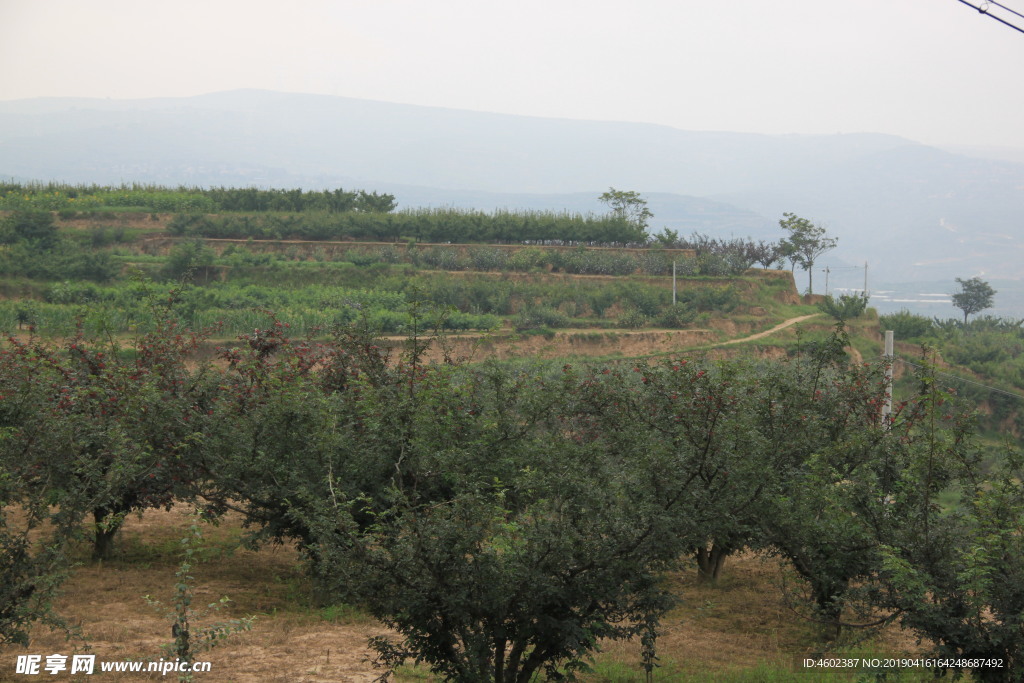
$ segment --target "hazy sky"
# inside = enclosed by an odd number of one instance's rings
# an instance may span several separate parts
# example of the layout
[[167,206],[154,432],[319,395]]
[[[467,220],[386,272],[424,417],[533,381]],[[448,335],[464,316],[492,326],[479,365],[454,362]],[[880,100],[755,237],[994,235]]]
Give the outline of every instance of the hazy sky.
[[[238,88],[260,88],[529,115],[661,123],[683,129],[773,133],[881,132],[901,135],[929,144],[1024,146],[1024,36],[955,0],[634,0],[628,3],[603,0],[363,0],[174,0],[0,0],[0,99],[64,96],[127,98],[193,95]],[[1024,14],[1024,0],[1000,0],[1003,4]],[[1024,27],[1024,19],[1003,14]]]

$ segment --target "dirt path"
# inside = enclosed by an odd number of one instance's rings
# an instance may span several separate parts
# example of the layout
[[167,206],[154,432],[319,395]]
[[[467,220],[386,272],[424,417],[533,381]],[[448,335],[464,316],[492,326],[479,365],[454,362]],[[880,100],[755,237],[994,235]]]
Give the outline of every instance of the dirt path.
[[[709,350],[767,337],[793,325],[817,317],[819,312],[788,319],[767,330],[747,336],[720,342],[713,341],[714,329],[679,330],[657,329],[584,331],[560,331],[550,338],[525,335],[512,338],[498,338],[490,341],[483,335],[461,335],[448,337],[449,348],[454,357],[470,360],[491,357],[502,359],[516,357],[559,358],[577,355],[590,356],[605,356],[614,352],[622,358],[639,358],[655,355]],[[431,348],[426,357],[437,360],[437,349]],[[405,337],[389,337],[394,342],[403,341]]]
[[735,344],[759,339],[770,335],[781,330],[819,315],[821,313],[815,313],[791,318],[765,331],[746,337],[730,340],[713,345],[720,346]]

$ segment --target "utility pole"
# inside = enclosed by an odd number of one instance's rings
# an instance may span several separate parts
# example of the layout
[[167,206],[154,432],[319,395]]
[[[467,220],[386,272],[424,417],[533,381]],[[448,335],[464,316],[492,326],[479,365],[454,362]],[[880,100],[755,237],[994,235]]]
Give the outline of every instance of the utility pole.
[[881,413],[883,428],[888,429],[891,420],[892,406],[892,392],[894,353],[894,332],[888,329],[885,333],[883,358],[885,365],[885,397]]
[[676,262],[677,261],[673,260],[672,278],[672,302],[674,308],[677,302],[677,289],[676,266]]
[[825,296],[829,296],[829,278],[830,270],[828,266],[824,267],[825,279]]
[[868,263],[869,262],[865,261],[864,270],[864,297],[868,297]]

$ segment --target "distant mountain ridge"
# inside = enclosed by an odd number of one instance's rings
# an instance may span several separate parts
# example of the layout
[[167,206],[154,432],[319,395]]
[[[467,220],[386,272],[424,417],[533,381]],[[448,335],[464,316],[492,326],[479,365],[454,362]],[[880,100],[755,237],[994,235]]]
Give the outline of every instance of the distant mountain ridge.
[[1017,279],[1024,236],[1024,164],[963,156],[890,135],[773,136],[741,133],[684,131],[661,125],[540,118],[368,101],[341,97],[242,90],[184,98],[109,100],[47,98],[0,102],[0,177],[108,184],[131,182],[171,184],[362,188],[396,193],[401,206],[435,205],[603,211],[595,197],[610,186],[646,194],[655,216],[651,227],[765,239],[781,237],[776,223],[784,210],[823,222],[840,240],[840,248],[828,257],[836,263],[871,262],[873,271],[889,280],[933,280],[977,275]]

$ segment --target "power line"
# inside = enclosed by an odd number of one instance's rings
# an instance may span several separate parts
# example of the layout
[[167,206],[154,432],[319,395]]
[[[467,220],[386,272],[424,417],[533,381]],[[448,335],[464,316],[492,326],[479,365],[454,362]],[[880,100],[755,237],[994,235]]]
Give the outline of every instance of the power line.
[[1024,18],[1024,14],[1022,14],[994,0],[988,0],[993,4],[1001,8],[1006,10],[1015,15],[1019,17]]
[[[931,368],[927,368],[931,373],[953,379],[985,389],[992,392],[1001,394],[1022,400],[1024,400],[1024,395],[1018,394],[987,385],[955,375],[938,371]],[[895,361],[920,369],[927,369],[923,366],[898,358],[894,358]]]
[[1010,9],[999,3],[991,1],[987,2],[983,2],[981,6],[974,5],[966,0],[958,0],[958,1],[999,22],[1019,32],[1024,33],[1024,28],[1017,26],[989,11],[989,4],[993,4],[1018,16],[1024,16],[1011,9]]

